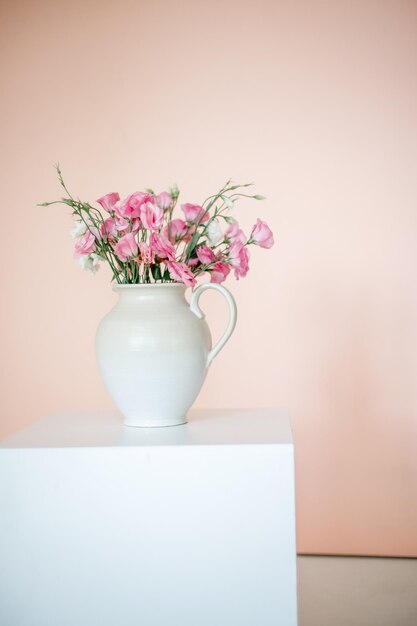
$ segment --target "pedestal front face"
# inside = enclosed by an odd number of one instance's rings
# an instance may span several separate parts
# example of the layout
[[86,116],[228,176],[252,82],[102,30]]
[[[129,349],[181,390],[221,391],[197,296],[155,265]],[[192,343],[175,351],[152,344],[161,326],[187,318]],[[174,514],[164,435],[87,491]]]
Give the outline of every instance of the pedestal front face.
[[[127,432],[115,416],[56,416],[3,442],[0,452],[0,624],[7,626],[296,626],[296,571],[293,452],[286,416],[281,411],[250,411],[194,412],[189,424],[159,431]],[[95,429],[98,444],[94,446],[90,440]]]

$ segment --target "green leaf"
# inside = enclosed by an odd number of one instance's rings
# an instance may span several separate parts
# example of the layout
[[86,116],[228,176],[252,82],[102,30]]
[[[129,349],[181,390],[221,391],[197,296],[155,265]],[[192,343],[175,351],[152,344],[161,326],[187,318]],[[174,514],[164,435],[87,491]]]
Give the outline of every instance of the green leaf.
[[160,266],[159,264],[155,264],[151,266],[151,269],[152,275],[155,281],[160,280],[161,278],[161,273]]

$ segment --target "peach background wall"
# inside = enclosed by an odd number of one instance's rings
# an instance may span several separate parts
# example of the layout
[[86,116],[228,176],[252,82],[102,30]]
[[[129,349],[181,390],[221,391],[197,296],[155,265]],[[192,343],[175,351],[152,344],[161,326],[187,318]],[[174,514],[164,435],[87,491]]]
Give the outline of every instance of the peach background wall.
[[[93,341],[97,323],[114,301],[105,269],[95,277],[83,273],[71,259],[70,219],[64,207],[36,208],[36,203],[60,195],[52,164],[59,160],[71,190],[90,201],[111,190],[125,194],[147,185],[161,189],[176,181],[189,201],[199,201],[231,175],[237,181],[253,180],[269,199],[260,205],[242,204],[238,213],[247,229],[260,214],[272,224],[278,244],[271,252],[254,250],[251,274],[243,281],[228,283],[238,302],[240,317],[234,337],[214,364],[197,404],[201,406],[289,406],[296,443],[298,546],[300,552],[417,556],[417,256],[416,115],[417,3],[410,1],[192,1],[74,0],[70,2],[3,0],[1,7],[1,282],[2,286],[1,331],[2,361],[0,435],[5,436],[53,410],[111,408],[95,367]],[[210,293],[204,302],[215,335],[225,324],[225,308]]]

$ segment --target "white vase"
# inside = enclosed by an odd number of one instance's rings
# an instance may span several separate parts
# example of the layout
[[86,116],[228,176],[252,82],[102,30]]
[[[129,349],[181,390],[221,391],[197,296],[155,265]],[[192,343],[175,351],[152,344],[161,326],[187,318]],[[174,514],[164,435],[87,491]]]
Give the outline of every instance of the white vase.
[[[96,354],[99,370],[107,390],[124,417],[125,424],[129,426],[150,427],[179,425],[186,422],[186,414],[202,387],[209,365],[230,337],[235,326],[237,314],[235,302],[229,291],[218,284],[208,283],[200,286],[191,294],[190,305],[185,298],[185,285],[172,283],[160,284],[137,285],[116,285],[112,288],[118,293],[119,299],[115,306],[101,321],[96,336]],[[215,289],[224,295],[229,306],[229,319],[226,331],[213,348],[209,329],[199,306],[199,297],[206,289]]]

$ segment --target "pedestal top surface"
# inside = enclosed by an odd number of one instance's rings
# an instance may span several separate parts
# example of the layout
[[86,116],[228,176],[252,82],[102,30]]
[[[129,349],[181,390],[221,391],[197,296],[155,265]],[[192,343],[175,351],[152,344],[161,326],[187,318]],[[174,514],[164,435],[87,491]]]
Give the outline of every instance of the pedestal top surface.
[[293,444],[287,410],[282,408],[257,409],[197,409],[190,411],[188,424],[159,428],[137,428],[125,426],[120,415],[110,412],[65,412],[52,414],[0,442],[0,449],[33,448],[117,447],[216,445],[234,445]]

